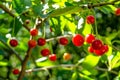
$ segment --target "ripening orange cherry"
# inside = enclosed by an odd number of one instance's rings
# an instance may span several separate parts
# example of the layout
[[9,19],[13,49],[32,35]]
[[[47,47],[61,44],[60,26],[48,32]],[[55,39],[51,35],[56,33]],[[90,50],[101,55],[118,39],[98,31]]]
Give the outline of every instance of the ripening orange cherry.
[[67,61],[71,59],[72,57],[70,53],[64,53],[63,58],[63,59]]

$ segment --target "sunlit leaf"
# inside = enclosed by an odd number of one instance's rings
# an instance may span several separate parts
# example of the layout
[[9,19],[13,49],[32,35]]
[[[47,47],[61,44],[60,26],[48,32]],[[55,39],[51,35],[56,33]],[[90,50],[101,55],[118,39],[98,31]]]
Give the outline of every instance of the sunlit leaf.
[[43,62],[37,62],[37,65],[40,66],[48,66],[57,65],[57,62],[53,62],[49,60],[47,60]]
[[53,10],[49,16],[49,17],[62,16],[60,15],[72,14],[76,12],[80,12],[82,9],[78,6],[70,6],[68,7],[67,7],[59,9]]
[[89,80],[94,80],[94,79],[89,77],[89,76],[79,73],[79,75],[82,79]]
[[6,62],[0,61],[0,66],[7,66],[8,64],[8,62]]
[[108,46],[108,52],[106,52],[106,55],[109,56],[112,54],[112,47],[110,46]]
[[120,65],[119,62],[120,64],[120,52],[116,52],[116,53],[113,57],[110,64],[111,64],[111,68],[114,68]]
[[[81,64],[84,69],[83,70],[84,74],[88,74],[89,72],[89,76],[91,74],[95,75],[93,74],[97,74],[97,71],[93,68],[98,64],[100,57],[101,56],[96,56],[89,54],[91,55],[88,55],[85,59],[82,64]],[[88,73],[85,72],[86,70],[87,72]]]
[[92,25],[90,24],[88,24],[86,23],[82,32],[84,36],[85,35],[90,34],[92,29]]
[[[101,56],[95,56],[91,54],[89,55],[85,58],[85,59],[82,64],[83,66],[87,65],[88,65],[90,66],[89,67],[94,67],[98,64],[100,57]],[[88,66],[86,66],[87,68]]]

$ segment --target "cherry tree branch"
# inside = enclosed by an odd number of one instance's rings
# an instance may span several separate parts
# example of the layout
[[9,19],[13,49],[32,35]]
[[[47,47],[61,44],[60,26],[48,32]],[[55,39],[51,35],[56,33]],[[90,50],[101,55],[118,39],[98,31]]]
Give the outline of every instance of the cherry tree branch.
[[[18,17],[14,14],[16,13],[14,13],[7,8],[6,6],[1,3],[0,4],[0,8],[10,15],[11,16],[15,18],[16,17]],[[28,30],[29,31],[30,30],[28,26],[25,24],[21,22],[24,28]]]
[[104,2],[96,4],[88,4],[88,8],[92,8],[97,7],[108,5],[113,5],[120,0],[113,0],[115,1],[108,2]]
[[100,71],[106,71],[112,73],[116,75],[120,74],[119,73],[115,71],[106,69],[104,68],[96,67],[95,69],[99,70]]
[[21,71],[18,77],[18,80],[22,80],[24,76],[26,67],[27,62],[29,59],[31,54],[32,48],[28,48],[26,55],[22,63],[22,66]]
[[16,15],[9,10],[6,6],[1,3],[0,4],[0,8],[2,9],[11,16],[14,17],[16,17]]
[[[90,8],[98,7],[108,5],[113,5],[120,0],[115,0],[113,1],[107,2],[103,2],[95,4],[87,4],[87,7]],[[11,16],[13,17],[17,17],[14,12],[13,14],[12,11],[9,10],[6,6],[1,3],[0,4],[0,8],[2,9]],[[79,7],[84,7],[82,8],[86,7],[86,5],[83,5]],[[44,2],[46,1],[42,0],[43,3],[46,3]]]

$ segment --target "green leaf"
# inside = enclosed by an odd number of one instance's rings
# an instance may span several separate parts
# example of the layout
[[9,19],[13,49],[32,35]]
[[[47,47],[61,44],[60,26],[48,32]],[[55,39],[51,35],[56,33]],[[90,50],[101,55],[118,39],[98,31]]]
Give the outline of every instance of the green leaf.
[[110,41],[116,38],[114,37],[118,37],[117,36],[120,32],[120,31],[112,33],[107,37]]
[[112,10],[110,6],[103,6],[101,7],[100,8],[100,9],[103,13],[108,14],[109,14],[113,11]]
[[0,33],[5,34],[7,34],[9,31],[9,29],[3,28],[1,28],[0,31]]
[[44,17],[43,12],[42,14],[43,5],[39,4],[40,5],[33,5],[32,8],[34,13],[38,16]]
[[68,6],[72,6],[74,5],[68,2],[65,2],[65,5]]
[[2,50],[1,52],[0,50],[0,60],[2,60],[4,58],[3,55],[1,55]]
[[[81,64],[84,69],[81,71],[85,74],[86,74],[90,75],[91,73],[93,75],[97,74],[97,72],[94,68],[98,63],[100,59],[100,56],[96,56],[89,54],[91,55],[88,55],[85,59],[82,64]],[[89,73],[89,74],[88,74],[88,73]]]
[[[60,26],[62,31],[66,31],[63,29],[65,28],[69,29],[72,33],[74,33],[76,29],[76,27],[75,23],[70,21],[71,20],[66,19],[67,17],[71,17],[71,15],[65,15],[67,16],[62,16],[60,17],[61,21],[60,24],[62,25]],[[66,18],[65,19],[65,17],[66,17]]]
[[106,51],[106,55],[109,56],[112,54],[112,47],[110,46],[108,46],[108,50],[109,49],[107,53]]
[[[82,66],[90,67],[94,67],[98,64],[100,57],[101,56],[95,56],[91,54],[89,55],[85,58],[85,59],[82,64]],[[85,66],[88,65],[90,66]]]
[[52,11],[53,12],[49,12],[52,13],[48,16],[50,17],[61,16],[61,15],[72,14],[78,12],[79,12],[83,9],[78,6],[67,6],[69,7],[61,8],[57,9]]
[[31,7],[30,6],[32,5],[31,0],[23,0],[24,5]]
[[[16,36],[19,31],[21,28],[22,27],[22,23],[20,22],[18,18],[15,18],[11,23],[10,27],[12,28],[12,32],[11,30],[12,35]],[[14,33],[13,34],[13,32],[14,32]]]
[[22,13],[25,9],[24,3],[23,5],[22,2],[19,0],[13,0],[12,3],[14,8],[18,14]]
[[8,64],[8,62],[6,62],[0,61],[0,66],[7,66]]
[[79,73],[79,76],[84,80],[95,80],[86,75]]
[[84,28],[82,32],[84,36],[91,33],[92,27],[92,25],[90,24],[85,23],[85,24]]
[[120,61],[120,52],[116,52],[116,54],[112,55],[113,57],[110,64],[111,66],[111,68],[115,68],[119,66],[120,64],[119,65]]
[[72,80],[76,80],[77,79],[77,75],[75,71],[72,75]]
[[26,10],[27,8],[25,7],[30,7],[32,5],[31,0],[13,0],[12,3],[13,7],[16,11],[18,14],[19,14]]
[[0,34],[0,43],[2,39],[3,41],[7,42],[8,39],[4,36],[5,35]]
[[50,66],[57,65],[57,62],[53,62],[49,60],[48,60],[41,62],[37,62],[37,65],[40,66]]

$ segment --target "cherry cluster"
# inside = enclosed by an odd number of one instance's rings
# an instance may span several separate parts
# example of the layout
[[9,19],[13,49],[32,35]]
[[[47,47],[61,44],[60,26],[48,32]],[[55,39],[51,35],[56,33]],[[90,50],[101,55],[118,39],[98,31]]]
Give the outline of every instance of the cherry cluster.
[[[75,34],[72,38],[72,42],[74,46],[78,47],[83,45],[84,43],[85,42],[90,45],[88,48],[88,52],[93,53],[98,56],[101,56],[106,53],[109,49],[108,45],[106,44],[102,44],[104,43],[100,40],[95,38],[96,37],[92,34],[87,34],[85,37],[85,38],[80,34]],[[28,41],[28,44],[29,48],[33,48],[37,46],[35,45],[44,46],[46,43],[46,39],[40,37],[37,41],[32,39]],[[57,59],[57,58],[56,54],[51,54],[51,51],[47,48],[45,48],[40,51],[41,55],[45,57],[46,56],[48,56],[49,60],[54,61],[58,60]],[[59,44],[60,44],[64,46],[66,46],[68,43],[69,42],[67,38],[66,37],[62,37],[58,39]],[[95,19],[93,15],[90,15],[86,17],[86,22],[89,24],[93,24],[95,23]],[[18,41],[15,39],[11,39],[9,43],[12,47],[16,47],[18,45]],[[67,61],[71,59],[72,57],[70,53],[64,53],[63,55],[63,59]],[[37,36],[38,34],[38,29],[33,28],[33,29],[30,30],[30,35],[33,36]],[[116,16],[120,16],[120,8],[118,8],[115,10],[115,14]],[[20,72],[19,69],[14,69],[13,72],[14,75],[20,74],[18,73]],[[26,20],[25,23],[28,24],[31,22],[28,20]]]
[[86,35],[85,39],[86,43],[90,44],[89,48],[88,46],[88,50],[90,53],[94,53],[99,56],[100,56],[107,52],[108,50],[108,45],[102,43],[102,41],[98,39],[95,39],[95,36],[91,34],[87,34],[89,35]]

